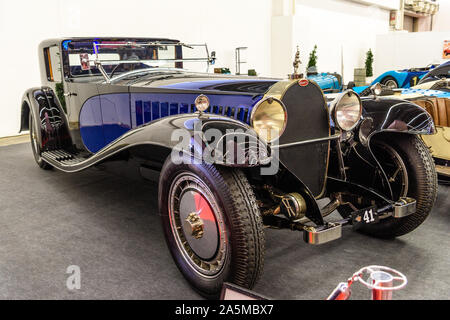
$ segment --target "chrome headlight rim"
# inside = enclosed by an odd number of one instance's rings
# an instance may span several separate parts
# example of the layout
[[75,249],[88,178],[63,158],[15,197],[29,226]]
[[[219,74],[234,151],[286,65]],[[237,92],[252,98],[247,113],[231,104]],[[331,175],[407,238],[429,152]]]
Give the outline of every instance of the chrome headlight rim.
[[377,83],[371,86],[370,89],[373,95],[376,96],[380,96],[383,92],[383,88],[381,84],[382,83],[377,82]]
[[[353,90],[349,89],[341,93],[341,94],[333,103],[331,110],[333,116],[333,120],[335,124],[340,130],[348,132],[353,130],[358,126],[361,121],[363,107],[362,109],[362,101],[360,96]],[[339,123],[337,119],[337,114],[339,105],[342,100],[346,95],[350,95],[350,94],[355,96],[358,100],[359,104],[359,111],[357,119],[359,119],[349,128],[343,128]]]
[[265,97],[256,103],[252,110],[251,114],[250,115],[250,124],[253,129],[255,129],[254,122],[254,118],[257,111],[260,106],[265,102],[271,100],[276,102],[280,105],[282,106],[284,113],[284,124],[282,130],[279,131],[279,134],[277,138],[273,139],[270,141],[264,141],[267,143],[271,143],[277,140],[282,136],[286,129],[288,121],[288,116],[287,109],[284,103],[279,99],[275,97],[269,96]]

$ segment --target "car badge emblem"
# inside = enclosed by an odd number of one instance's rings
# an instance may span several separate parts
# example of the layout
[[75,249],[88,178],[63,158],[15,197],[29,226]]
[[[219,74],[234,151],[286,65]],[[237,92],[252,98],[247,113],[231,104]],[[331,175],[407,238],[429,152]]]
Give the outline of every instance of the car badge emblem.
[[301,79],[303,80],[299,80],[298,83],[300,86],[305,87],[309,85],[309,81],[306,79]]

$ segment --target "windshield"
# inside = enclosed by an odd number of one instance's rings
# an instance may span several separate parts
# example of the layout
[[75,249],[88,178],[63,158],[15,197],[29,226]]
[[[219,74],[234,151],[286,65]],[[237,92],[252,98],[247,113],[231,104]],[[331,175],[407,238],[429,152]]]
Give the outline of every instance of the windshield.
[[[195,47],[188,46],[175,41],[158,42],[146,41],[135,42],[129,41],[103,41],[99,40],[85,41],[74,41],[68,40],[63,43],[64,68],[65,76],[72,78],[88,77],[93,76],[101,76],[103,69],[106,74],[110,78],[114,76],[136,70],[154,68],[176,68],[180,69],[185,68],[185,64],[192,62],[209,62],[208,52],[206,45],[194,45]],[[187,48],[189,58],[184,58],[183,48]]]
[[[178,66],[173,60],[177,59],[176,51],[181,51],[175,46],[152,46],[138,47],[125,41],[72,41],[63,43],[63,47],[65,55],[65,72],[68,77],[83,77],[102,74],[95,62],[96,59],[100,60],[103,67],[108,74],[114,73],[118,74],[138,69],[156,67],[167,67],[174,68]],[[93,44],[97,45],[98,56],[97,55]]]
[[427,73],[421,80],[418,84],[421,84],[432,81],[439,80],[445,78],[450,78],[450,62],[445,62],[447,63],[442,64],[436,68]]

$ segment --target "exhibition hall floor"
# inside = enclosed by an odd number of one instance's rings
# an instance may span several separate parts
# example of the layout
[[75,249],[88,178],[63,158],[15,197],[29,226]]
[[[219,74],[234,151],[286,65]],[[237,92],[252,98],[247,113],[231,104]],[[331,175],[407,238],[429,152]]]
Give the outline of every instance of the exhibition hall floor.
[[[189,286],[173,262],[164,240],[157,211],[157,185],[135,176],[134,169],[117,163],[74,174],[66,174],[55,170],[43,171],[34,163],[29,142],[0,147],[0,299],[202,299]],[[374,264],[392,267],[404,273],[409,281],[406,288],[394,294],[394,299],[449,299],[448,281],[450,277],[450,198],[450,187],[440,185],[437,202],[430,217],[416,231],[395,240],[380,240],[354,232],[349,228],[344,228],[342,239],[320,246],[310,246],[303,242],[301,233],[268,229],[266,233],[266,258],[264,273],[255,291],[268,297],[278,299],[325,299],[338,283],[345,280],[361,267]],[[79,266],[81,271],[81,289],[71,291],[66,287],[67,268],[72,265]],[[370,291],[355,284],[352,299],[367,299]]]

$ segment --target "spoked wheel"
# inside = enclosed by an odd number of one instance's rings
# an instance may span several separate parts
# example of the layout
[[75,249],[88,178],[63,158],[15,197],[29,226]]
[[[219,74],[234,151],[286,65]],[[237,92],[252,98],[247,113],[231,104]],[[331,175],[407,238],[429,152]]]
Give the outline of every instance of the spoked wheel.
[[392,89],[394,89],[398,88],[398,84],[396,80],[392,77],[389,76],[385,78],[381,81],[381,85],[382,84]]
[[371,225],[367,225],[362,228],[363,232],[375,236],[385,238],[390,238],[403,235],[412,231],[425,221],[431,211],[435,201],[437,193],[437,178],[433,160],[429,151],[420,138],[414,135],[388,134],[383,134],[375,137],[371,143],[371,148],[384,171],[385,175],[378,168],[374,174],[374,178],[372,188],[394,201],[406,196],[414,198],[417,201],[415,213],[404,218],[380,217],[380,223]]
[[394,148],[383,141],[375,141],[372,146],[372,150],[383,169],[383,171],[378,168],[375,168],[374,184],[374,188],[389,198],[395,201],[402,197],[406,197],[408,193],[409,181],[406,165],[399,153]]
[[39,167],[45,170],[49,170],[53,168],[52,166],[44,161],[41,156],[41,152],[37,134],[38,127],[37,129],[35,125],[32,115],[30,111],[29,120],[29,129],[31,144],[33,155],[35,160]]
[[209,298],[217,298],[220,293],[224,282],[231,282],[246,288],[252,288],[255,284],[262,272],[264,256],[264,233],[260,214],[253,191],[246,177],[240,170],[221,168],[206,164],[174,164],[169,157],[163,167],[159,184],[159,207],[166,241],[176,264],[184,276],[197,291]]

